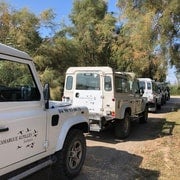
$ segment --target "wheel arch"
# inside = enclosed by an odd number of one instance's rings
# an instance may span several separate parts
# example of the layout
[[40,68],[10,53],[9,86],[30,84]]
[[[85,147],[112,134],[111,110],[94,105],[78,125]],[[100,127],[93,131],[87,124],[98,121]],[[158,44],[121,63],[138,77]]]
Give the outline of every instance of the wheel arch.
[[77,129],[81,131],[83,132],[81,133],[87,133],[89,130],[89,124],[87,122],[83,121],[82,120],[77,123],[78,122],[74,122],[73,124],[73,122],[72,120],[69,121],[72,121],[72,123],[70,122],[66,121],[69,122],[62,125],[64,126],[61,128],[57,143],[56,150],[55,150],[56,152],[62,149],[66,138],[69,132],[73,129]]
[[123,106],[119,112],[119,114],[117,118],[118,119],[123,119],[125,117],[125,113],[128,112],[130,116],[132,112],[131,107],[127,106]]
[[126,112],[127,113],[130,115],[131,115],[131,111],[132,112],[130,107],[127,107],[124,112],[124,117]]

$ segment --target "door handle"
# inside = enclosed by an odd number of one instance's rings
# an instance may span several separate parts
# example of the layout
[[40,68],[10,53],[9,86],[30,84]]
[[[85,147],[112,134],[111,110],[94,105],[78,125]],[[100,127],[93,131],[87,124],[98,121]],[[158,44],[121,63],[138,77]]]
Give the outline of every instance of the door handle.
[[77,93],[76,92],[75,97],[79,98],[79,93]]
[[10,131],[9,130],[9,128],[7,127],[0,127],[0,132]]

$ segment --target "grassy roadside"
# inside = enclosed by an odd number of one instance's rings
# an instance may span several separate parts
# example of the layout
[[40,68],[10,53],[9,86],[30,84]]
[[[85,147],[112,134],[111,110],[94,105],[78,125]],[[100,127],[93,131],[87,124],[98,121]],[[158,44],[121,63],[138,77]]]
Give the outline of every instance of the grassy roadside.
[[[177,180],[179,179],[180,171],[180,110],[176,112],[167,113],[164,118],[166,119],[162,127],[162,129],[159,135],[160,138],[158,138],[153,142],[152,142],[147,146],[145,151],[142,152],[143,157],[143,161],[141,165],[141,168],[145,169],[149,169],[155,172],[158,172],[158,179],[163,180]],[[144,178],[151,179],[157,179],[157,175],[156,178],[155,178],[153,173],[151,174],[146,174],[145,172],[141,172],[141,174]],[[140,177],[136,179],[141,179],[141,177]]]
[[170,86],[170,91],[171,95],[180,95],[180,86],[172,85],[174,86]]

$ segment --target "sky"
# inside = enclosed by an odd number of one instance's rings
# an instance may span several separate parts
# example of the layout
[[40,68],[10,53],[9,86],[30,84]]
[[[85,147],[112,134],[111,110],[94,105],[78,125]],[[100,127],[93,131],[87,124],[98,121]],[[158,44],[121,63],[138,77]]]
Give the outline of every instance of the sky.
[[[43,11],[49,9],[53,9],[53,10],[56,15],[56,19],[54,19],[58,22],[63,22],[61,21],[68,22],[69,20],[68,16],[71,12],[71,10],[73,6],[73,1],[75,0],[0,0],[0,2],[3,1],[7,2],[9,4],[14,8],[17,10],[25,7],[37,15],[38,15]],[[117,0],[106,0],[108,3],[108,12],[114,12],[116,16],[117,15],[119,14],[119,10],[116,6]],[[175,69],[174,67],[168,69],[168,73],[166,81],[172,82],[170,83],[173,84],[177,83],[177,80],[175,74]]]
[[[13,7],[16,9],[20,9],[25,7],[29,9],[31,11],[37,15],[41,13],[43,11],[47,9],[53,9],[57,16],[57,20],[64,20],[62,19],[68,20],[68,16],[71,12],[71,10],[73,6],[73,1],[75,0],[0,0],[0,1],[4,1],[8,3]],[[118,7],[117,9],[116,4],[117,0],[106,0],[108,3],[108,11],[118,12]]]
[[[66,25],[70,24],[70,21],[68,15],[72,13],[71,12],[73,5],[74,0],[0,0],[0,2],[3,1],[7,2],[11,7],[17,10],[21,9],[22,8],[26,8],[33,13],[35,13],[37,16],[41,14],[44,10],[51,9],[52,9],[56,16],[55,20],[56,24],[58,23],[65,22]],[[116,17],[117,16],[117,12],[119,12],[119,10],[116,6],[116,4],[117,0],[106,0],[104,1],[108,2],[108,12],[115,12]],[[41,28],[40,31],[42,37],[49,36],[53,35],[48,33],[47,27],[46,29]]]

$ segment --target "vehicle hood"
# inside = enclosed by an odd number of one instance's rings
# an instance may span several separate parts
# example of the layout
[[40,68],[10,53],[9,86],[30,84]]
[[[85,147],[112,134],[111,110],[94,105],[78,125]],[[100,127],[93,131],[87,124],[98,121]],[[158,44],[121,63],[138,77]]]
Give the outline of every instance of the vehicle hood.
[[62,107],[71,106],[72,104],[68,102],[58,101],[49,101],[49,107],[52,108]]

